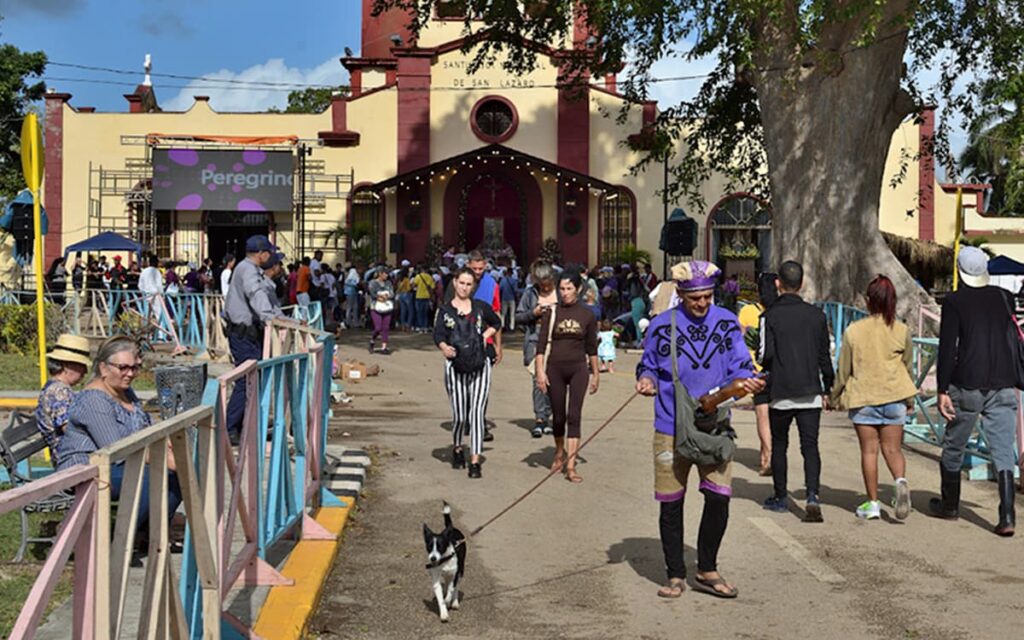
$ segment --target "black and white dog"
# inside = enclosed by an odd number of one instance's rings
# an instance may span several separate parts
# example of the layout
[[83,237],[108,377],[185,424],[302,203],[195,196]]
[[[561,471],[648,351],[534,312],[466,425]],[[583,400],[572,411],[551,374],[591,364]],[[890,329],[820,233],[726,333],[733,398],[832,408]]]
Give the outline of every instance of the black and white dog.
[[456,611],[459,607],[459,586],[465,570],[466,562],[466,550],[465,537],[461,531],[453,526],[449,505],[445,501],[443,511],[445,528],[441,532],[436,534],[424,523],[423,530],[427,554],[427,562],[426,566],[431,578],[433,591],[437,601],[440,617],[443,623],[449,620],[449,608]]

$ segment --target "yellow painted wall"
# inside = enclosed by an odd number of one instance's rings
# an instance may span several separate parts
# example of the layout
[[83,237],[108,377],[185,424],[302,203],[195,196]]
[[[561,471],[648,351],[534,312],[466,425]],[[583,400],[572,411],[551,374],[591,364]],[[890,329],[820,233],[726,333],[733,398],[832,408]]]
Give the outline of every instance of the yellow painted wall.
[[[905,237],[917,238],[919,228],[918,201],[919,179],[919,164],[917,158],[920,148],[918,126],[911,116],[902,122],[894,134],[891,141],[885,167],[879,206],[879,222],[880,230]],[[902,179],[894,186],[891,181],[899,178],[902,169]]]

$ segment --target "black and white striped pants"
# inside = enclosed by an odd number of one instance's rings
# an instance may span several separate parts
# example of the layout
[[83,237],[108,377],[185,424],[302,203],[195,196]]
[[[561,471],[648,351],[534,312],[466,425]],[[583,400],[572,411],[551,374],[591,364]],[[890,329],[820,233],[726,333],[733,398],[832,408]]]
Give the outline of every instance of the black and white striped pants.
[[468,374],[459,373],[455,371],[450,360],[445,361],[445,387],[450,399],[453,413],[452,432],[454,447],[462,447],[464,431],[468,425],[471,455],[481,455],[485,425],[485,416],[491,381],[491,364],[489,359],[485,359],[485,367],[476,373]]

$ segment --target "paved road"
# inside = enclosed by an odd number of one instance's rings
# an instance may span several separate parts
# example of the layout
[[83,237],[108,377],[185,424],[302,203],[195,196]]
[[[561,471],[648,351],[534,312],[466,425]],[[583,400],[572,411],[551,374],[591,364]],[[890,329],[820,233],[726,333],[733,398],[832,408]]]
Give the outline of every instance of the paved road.
[[[457,524],[468,533],[543,477],[554,450],[549,440],[530,439],[529,379],[516,353],[496,369],[488,416],[497,424],[496,440],[487,446],[483,480],[473,481],[447,464],[449,409],[442,385],[440,356],[423,336],[398,336],[392,357],[373,357],[343,345],[343,352],[384,366],[381,376],[347,387],[355,402],[338,414],[348,436],[333,432],[332,441],[368,448],[377,457],[364,497],[347,533],[311,631],[323,638],[995,638],[1018,637],[1024,618],[1024,538],[1002,540],[989,532],[998,504],[993,483],[965,483],[966,518],[950,524],[920,515],[938,482],[934,448],[908,450],[908,471],[915,510],[907,521],[857,521],[851,511],[864,499],[855,434],[841,413],[828,415],[822,433],[824,524],[802,524],[798,507],[788,514],[765,513],[758,504],[770,491],[770,479],[756,476],[757,443],[752,411],[736,411],[735,423],[740,436],[730,523],[720,556],[720,569],[741,590],[738,600],[726,601],[688,590],[680,600],[666,601],[654,596],[664,572],[657,527],[657,507],[652,498],[651,400],[639,398],[583,452],[581,486],[554,477],[523,503],[472,540],[462,608],[446,626],[439,623],[424,566],[421,522],[440,527],[442,498],[453,505]],[[595,430],[631,393],[636,356],[620,355],[620,373],[602,377],[601,391],[584,406],[584,435]],[[691,576],[695,570],[695,540],[702,499],[692,490],[686,504],[686,557]],[[796,434],[790,448],[791,482],[803,484]]]

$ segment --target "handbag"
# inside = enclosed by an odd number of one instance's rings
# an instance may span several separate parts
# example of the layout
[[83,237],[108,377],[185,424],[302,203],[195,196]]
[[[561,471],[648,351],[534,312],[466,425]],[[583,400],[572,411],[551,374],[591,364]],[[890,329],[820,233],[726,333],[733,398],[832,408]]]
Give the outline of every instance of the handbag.
[[386,300],[374,300],[372,310],[381,315],[384,315],[392,313],[394,309],[394,302],[390,299]]
[[696,403],[679,379],[676,334],[676,314],[673,310],[671,317],[670,347],[672,362],[673,381],[675,393],[675,449],[682,457],[700,466],[717,466],[733,458],[736,448],[734,430],[721,428],[720,424],[728,419],[728,409],[720,407],[713,416],[700,416],[701,426],[697,425],[698,415]]
[[[546,365],[551,351],[551,343],[553,332],[553,328],[555,325],[555,318],[557,305],[551,307],[551,317],[547,334],[547,338],[544,355]],[[526,368],[532,377],[536,375],[536,360],[534,357],[528,364]]]
[[1000,291],[1000,296],[1003,301],[1009,317],[1011,327],[1007,333],[1010,349],[1010,353],[1014,360],[1015,378],[1015,386],[1017,389],[1024,390],[1024,334],[1017,322],[1016,317],[1007,300],[1005,295]]

